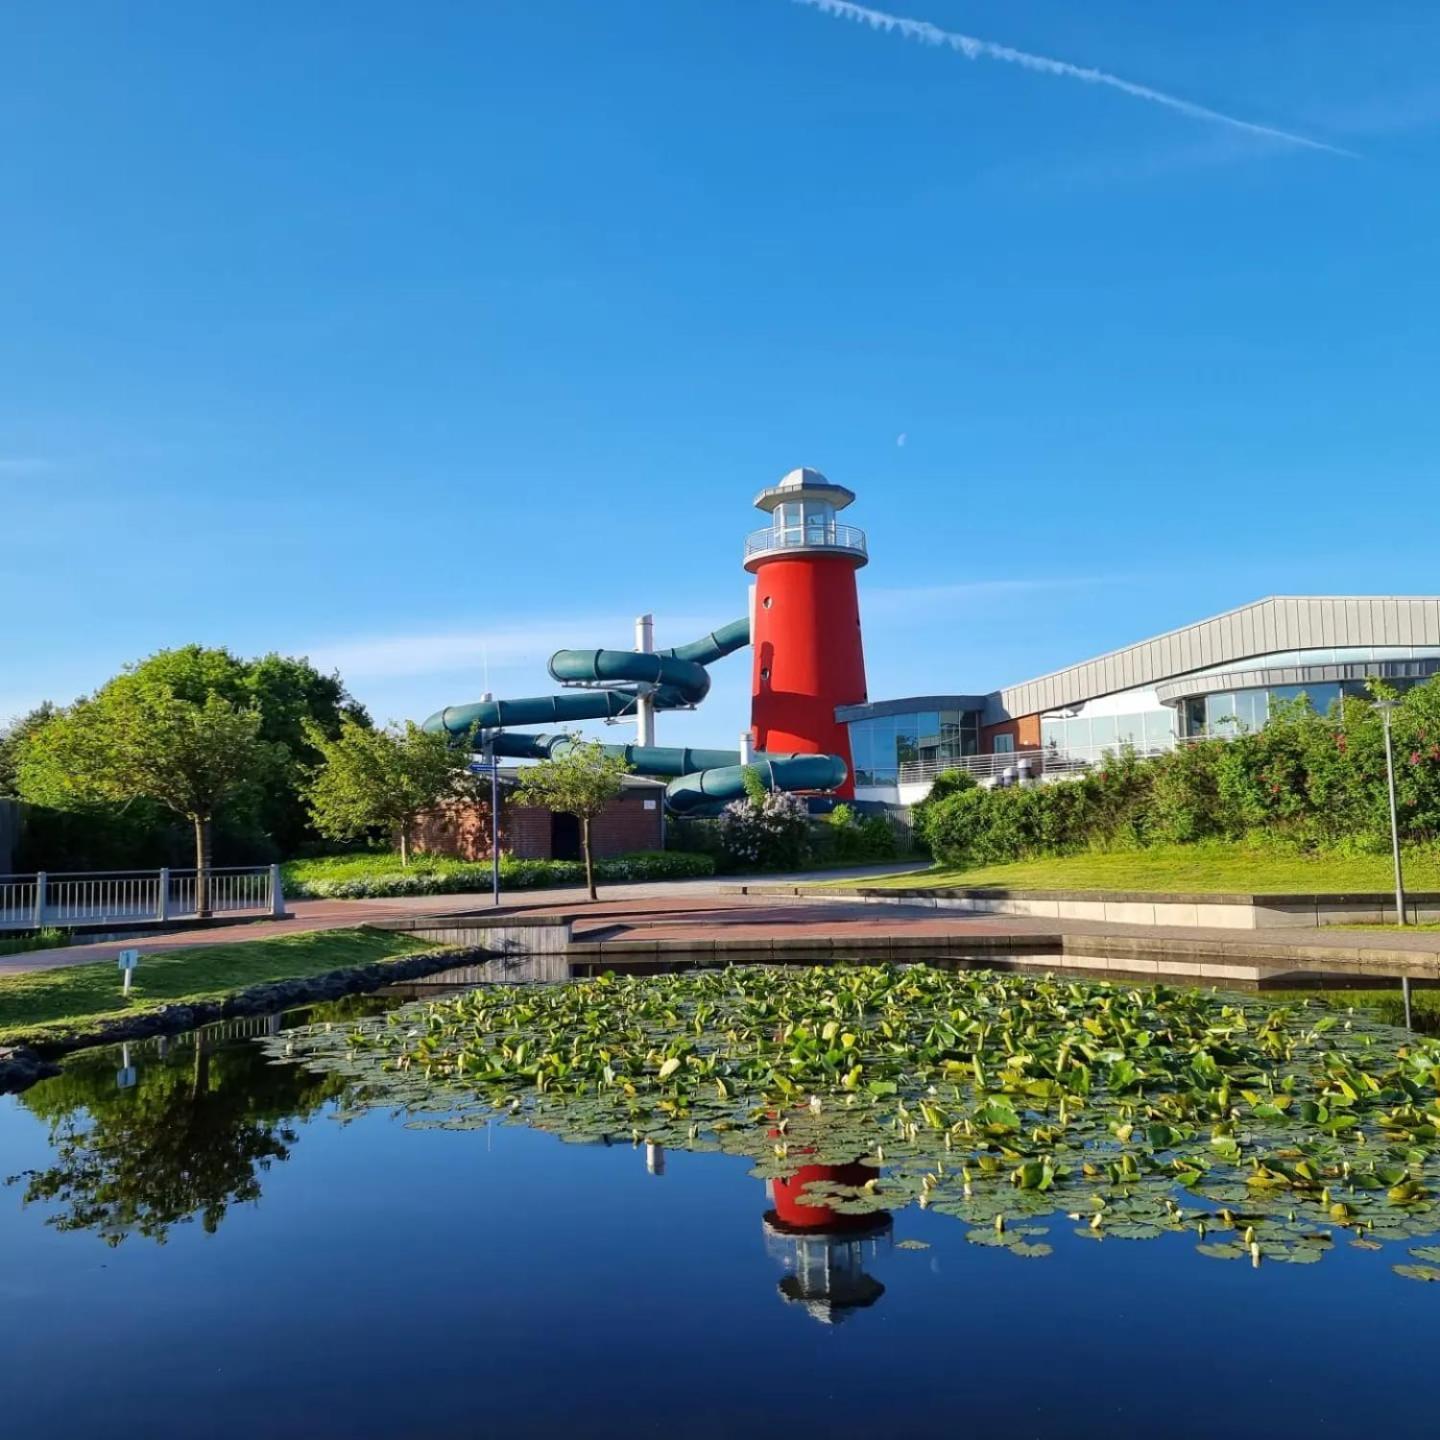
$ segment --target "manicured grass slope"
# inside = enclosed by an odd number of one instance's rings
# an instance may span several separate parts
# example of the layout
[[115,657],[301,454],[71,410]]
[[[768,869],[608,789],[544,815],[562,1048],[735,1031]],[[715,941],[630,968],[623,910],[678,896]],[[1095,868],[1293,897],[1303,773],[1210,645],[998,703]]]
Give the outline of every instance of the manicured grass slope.
[[0,1044],[38,1035],[43,1028],[63,1032],[95,1020],[133,1014],[165,1004],[214,999],[262,982],[303,977],[369,964],[432,947],[416,937],[371,930],[339,930],[143,954],[136,971],[128,1004],[121,994],[122,977],[113,960],[0,977]]
[[[1096,853],[1040,858],[998,865],[967,867],[939,867],[866,881],[866,889],[926,887],[1103,890],[1109,891],[1271,893],[1368,892],[1387,893],[1393,889],[1393,873],[1389,856],[1289,855],[1260,849],[1218,845],[1156,847],[1139,851]],[[1409,851],[1405,858],[1406,884],[1413,891],[1440,891],[1440,849],[1426,848]]]

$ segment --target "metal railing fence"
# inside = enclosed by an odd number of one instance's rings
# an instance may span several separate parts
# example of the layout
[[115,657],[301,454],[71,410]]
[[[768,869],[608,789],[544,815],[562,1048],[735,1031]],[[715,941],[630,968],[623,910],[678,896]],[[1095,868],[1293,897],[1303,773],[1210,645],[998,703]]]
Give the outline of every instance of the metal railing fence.
[[868,555],[867,538],[864,530],[845,524],[830,523],[817,525],[797,525],[757,530],[747,535],[745,543],[745,557],[748,561],[754,555],[789,549],[844,549]]
[[[197,873],[194,869],[163,869],[149,871],[69,872],[0,875],[0,930],[159,923],[196,918],[201,913],[197,901]],[[217,867],[207,871],[210,915],[283,914],[283,894],[278,865],[251,867]]]
[[949,758],[940,758],[901,763],[893,770],[877,774],[868,783],[863,770],[857,774],[857,784],[918,784],[926,782],[947,771],[960,770],[982,781],[1003,778],[1008,771],[1017,776],[1024,770],[1033,779],[1044,775],[1074,774],[1102,763],[1107,755],[1116,756],[1127,750],[1143,758],[1169,753],[1178,748],[1212,739],[1229,737],[1221,735],[1200,735],[1144,742],[1128,741],[1086,746],[1050,746]]

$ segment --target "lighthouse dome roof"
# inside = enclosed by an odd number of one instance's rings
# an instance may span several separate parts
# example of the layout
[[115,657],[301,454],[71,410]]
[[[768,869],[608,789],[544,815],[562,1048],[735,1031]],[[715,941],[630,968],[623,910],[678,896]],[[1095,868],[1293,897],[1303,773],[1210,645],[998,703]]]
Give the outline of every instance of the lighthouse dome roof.
[[777,505],[795,499],[827,501],[838,510],[852,503],[855,498],[854,492],[845,487],[832,483],[820,470],[810,467],[798,467],[785,474],[778,483],[763,490],[756,498],[755,505],[762,510],[773,511]]

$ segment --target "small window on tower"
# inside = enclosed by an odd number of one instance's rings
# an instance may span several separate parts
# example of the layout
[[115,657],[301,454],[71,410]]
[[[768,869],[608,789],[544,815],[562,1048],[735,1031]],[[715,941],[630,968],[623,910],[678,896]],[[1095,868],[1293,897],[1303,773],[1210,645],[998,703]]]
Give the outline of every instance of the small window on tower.
[[772,597],[768,596],[763,598],[762,603],[763,608],[770,609],[772,605]]
[[768,667],[760,669],[760,678],[765,681],[770,680],[770,671]]

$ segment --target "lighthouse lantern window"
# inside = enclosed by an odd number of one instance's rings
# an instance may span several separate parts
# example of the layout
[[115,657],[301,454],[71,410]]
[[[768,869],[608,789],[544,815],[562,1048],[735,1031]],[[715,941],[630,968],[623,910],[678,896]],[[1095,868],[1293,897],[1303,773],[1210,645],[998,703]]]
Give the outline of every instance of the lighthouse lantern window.
[[834,506],[828,501],[812,501],[804,503],[806,538],[806,544],[834,544]]

